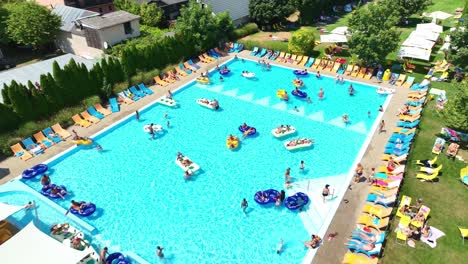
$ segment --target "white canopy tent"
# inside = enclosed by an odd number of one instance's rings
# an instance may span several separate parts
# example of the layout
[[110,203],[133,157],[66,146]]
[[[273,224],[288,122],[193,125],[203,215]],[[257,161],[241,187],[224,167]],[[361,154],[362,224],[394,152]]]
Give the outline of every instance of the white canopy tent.
[[435,41],[438,39],[439,35],[439,33],[434,32],[426,30],[416,30],[412,32],[411,33],[409,37],[416,37],[423,38],[428,40]]
[[454,15],[441,11],[435,11],[431,13],[429,13],[423,14],[427,17],[430,17],[434,19],[437,19],[444,20]]
[[23,206],[15,206],[0,202],[0,220],[6,219],[6,218],[15,213],[23,208]]
[[332,30],[331,33],[334,34],[344,35],[348,35],[348,27],[344,26],[342,27],[338,27]]
[[0,246],[0,258],[2,264],[35,263],[62,264],[76,264],[89,253],[86,251],[79,251],[71,248],[50,237],[35,227],[33,223],[31,222],[19,232]]
[[417,24],[416,30],[426,30],[437,33],[442,33],[443,31],[443,27],[434,23],[425,23],[423,24]]
[[331,34],[327,35],[321,35],[320,37],[320,41],[323,43],[332,43],[347,42],[347,38],[345,35],[335,34]]
[[403,58],[403,57],[410,58],[420,59],[422,60],[429,61],[431,53],[431,50],[428,50],[415,47],[401,47],[398,54],[398,57]]
[[419,48],[430,50],[434,47],[435,43],[435,42],[423,38],[417,37],[409,37],[403,42],[402,46],[416,47]]

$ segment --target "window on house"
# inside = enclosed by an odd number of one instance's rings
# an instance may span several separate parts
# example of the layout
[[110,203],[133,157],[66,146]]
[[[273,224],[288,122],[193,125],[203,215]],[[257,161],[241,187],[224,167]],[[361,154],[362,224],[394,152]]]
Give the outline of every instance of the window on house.
[[128,22],[124,23],[124,30],[125,34],[132,34],[133,31],[131,26],[131,22]]
[[103,13],[103,9],[101,8],[99,8],[99,13],[103,14],[101,13]]
[[110,11],[112,11],[112,6],[110,4],[108,7],[109,12]]

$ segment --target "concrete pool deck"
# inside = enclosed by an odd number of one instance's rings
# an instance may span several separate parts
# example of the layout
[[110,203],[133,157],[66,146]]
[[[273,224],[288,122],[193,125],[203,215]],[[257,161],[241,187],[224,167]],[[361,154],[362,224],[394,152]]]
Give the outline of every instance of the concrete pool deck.
[[[337,237],[331,241],[324,239],[324,243],[316,253],[313,263],[341,263],[343,256],[347,250],[344,244],[355,227],[355,221],[360,214],[360,210],[363,204],[368,191],[369,185],[364,183],[361,183],[352,185],[352,190],[347,191],[344,198],[349,201],[347,204],[341,203],[328,229],[327,233],[338,233]],[[70,132],[74,128],[81,136],[90,136],[120,120],[130,115],[134,114],[136,110],[140,109],[152,103],[157,99],[167,93],[169,89],[173,91],[182,87],[193,80],[202,71],[206,71],[214,68],[216,64],[220,64],[232,58],[236,54],[229,54],[229,55],[209,64],[199,63],[202,69],[198,71],[197,75],[191,75],[183,77],[178,81],[166,87],[156,86],[150,88],[155,92],[153,95],[147,96],[130,105],[121,105],[121,112],[114,113],[88,128],[74,127],[67,128]],[[400,88],[399,87],[387,107],[386,112],[382,114],[386,124],[387,133],[375,133],[372,138],[361,162],[365,168],[365,175],[367,175],[371,168],[383,164],[379,159],[381,154],[383,153],[384,147],[398,119],[395,114],[405,100],[408,89]],[[21,174],[22,171],[34,165],[45,161],[70,148],[75,147],[68,138],[66,142],[62,142],[47,150],[42,154],[26,162],[22,161],[15,157],[11,157],[1,162],[0,167],[9,169],[10,173],[0,180],[0,184],[5,183]],[[377,86],[392,87],[385,84],[379,83],[374,77],[371,81],[347,76],[346,79]],[[249,51],[243,51],[238,55],[253,60],[257,60],[260,58],[251,56]],[[271,62],[271,64],[284,66],[299,69],[303,67],[286,63]],[[333,76],[336,74],[321,70],[323,74]]]

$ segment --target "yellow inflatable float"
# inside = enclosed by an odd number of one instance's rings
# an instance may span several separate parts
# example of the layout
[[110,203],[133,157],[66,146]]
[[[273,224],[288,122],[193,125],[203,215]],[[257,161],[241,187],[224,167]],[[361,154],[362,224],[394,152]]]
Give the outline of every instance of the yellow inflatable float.
[[73,140],[72,139],[72,143],[78,145],[92,145],[94,143],[92,139],[88,138],[81,138]]
[[210,79],[207,77],[198,77],[197,80],[197,82],[202,84],[206,84],[210,83]]
[[291,82],[295,85],[294,86],[299,88],[304,86],[304,83],[300,80],[294,79],[296,80],[294,80]]
[[288,100],[288,98],[287,91],[285,90],[277,90],[277,96],[278,98]]
[[389,69],[385,70],[385,71],[382,78],[383,81],[388,81],[390,78],[391,73],[390,69]]
[[226,147],[230,149],[234,149],[238,148],[239,144],[239,138],[236,137],[231,135],[231,136],[228,137],[226,141]]

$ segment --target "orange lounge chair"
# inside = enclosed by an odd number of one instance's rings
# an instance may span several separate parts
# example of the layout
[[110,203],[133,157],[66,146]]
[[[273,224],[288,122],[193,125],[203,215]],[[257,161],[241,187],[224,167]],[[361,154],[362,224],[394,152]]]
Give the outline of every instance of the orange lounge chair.
[[335,63],[332,70],[331,71],[331,72],[336,73],[338,71],[342,64],[338,62],[335,62]]
[[183,65],[187,68],[194,72],[198,71],[197,70],[195,67],[191,66],[188,62],[184,62]]
[[84,112],[81,112],[82,117],[86,120],[92,123],[99,123],[100,121],[100,119],[94,116],[90,115],[87,111],[82,111]]
[[329,61],[325,69],[323,70],[332,71],[334,63],[334,61]]
[[372,78],[374,70],[374,68],[370,68],[368,69],[367,70],[367,71],[364,77],[366,79],[370,80]]
[[301,62],[299,63],[298,64],[298,65],[302,66],[306,66],[305,65],[309,59],[309,56],[304,56]]
[[345,74],[349,76],[353,71],[354,65],[350,64],[349,63],[346,69]]
[[400,76],[399,77],[395,83],[396,86],[401,86],[404,82],[406,78],[406,75],[404,74],[400,74]]
[[178,75],[179,74],[181,76],[187,76],[188,75],[187,72],[183,71],[178,67],[175,67],[175,69]]
[[303,56],[297,56],[296,60],[292,63],[294,64],[298,65],[301,61],[302,63]]
[[215,50],[215,51],[223,56],[226,56],[228,54],[226,52],[219,50],[217,47],[213,49]]
[[71,134],[66,130],[61,127],[59,123],[55,124],[51,127],[55,133],[56,133],[61,137],[63,138],[61,139],[65,139],[71,136]]
[[176,81],[172,79],[169,74],[170,71],[168,71],[164,76],[162,80],[163,81],[169,84],[169,83],[173,83]]
[[322,70],[327,66],[329,61],[327,60],[322,60],[318,66],[317,68],[318,70]]
[[290,63],[294,63],[297,57],[297,56],[298,55],[294,54],[285,62]]
[[361,68],[358,75],[356,76],[359,78],[364,78],[365,75],[367,71],[367,69],[368,68],[365,67]]
[[30,153],[21,146],[20,143],[16,143],[18,144],[13,145],[10,147],[13,152],[15,157],[19,157],[21,160],[25,161],[30,159],[33,157],[31,153]]
[[75,122],[75,126],[76,125],[87,128],[88,127],[92,125],[89,121],[86,120],[81,118],[77,113],[76,115],[72,116],[72,120]]
[[357,77],[359,72],[360,67],[356,65],[353,67],[353,71],[351,72],[351,76],[353,77]]
[[282,62],[280,61],[284,60],[285,56],[285,52],[281,52],[280,55],[275,59],[279,62]]
[[207,60],[210,62],[215,61],[215,58],[214,58],[210,56],[206,53],[203,53],[202,56]]
[[310,67],[313,69],[317,69],[321,62],[321,61],[322,60],[317,58],[314,62],[312,66]]
[[94,106],[97,111],[105,116],[107,116],[111,114],[112,112],[106,108],[105,108],[100,104],[99,103]]
[[209,63],[210,61],[205,58],[201,55],[198,56],[200,61],[204,63]]
[[36,142],[40,144],[43,148],[48,148],[55,144],[45,136],[42,132],[43,131],[40,131],[33,135],[34,139],[35,137]]
[[155,80],[156,84],[160,85],[164,87],[168,85],[168,83],[167,82],[162,80],[159,75],[158,75],[154,77],[154,82]]

